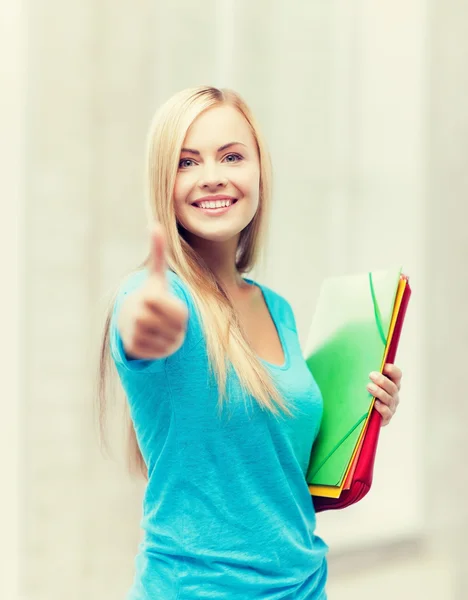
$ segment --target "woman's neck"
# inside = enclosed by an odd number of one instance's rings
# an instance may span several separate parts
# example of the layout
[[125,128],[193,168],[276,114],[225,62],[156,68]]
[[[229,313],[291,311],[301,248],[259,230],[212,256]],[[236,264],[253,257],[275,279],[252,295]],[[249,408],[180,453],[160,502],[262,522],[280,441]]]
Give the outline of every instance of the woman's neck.
[[192,247],[201,257],[228,293],[236,293],[245,285],[243,279],[236,266],[236,254],[238,242],[238,236],[229,240],[221,242],[190,236],[189,242]]

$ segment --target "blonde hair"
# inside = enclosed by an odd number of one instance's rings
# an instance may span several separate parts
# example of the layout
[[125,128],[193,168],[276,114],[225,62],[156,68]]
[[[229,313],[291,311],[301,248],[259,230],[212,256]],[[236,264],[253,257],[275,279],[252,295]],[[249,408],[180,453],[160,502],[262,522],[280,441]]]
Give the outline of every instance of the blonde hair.
[[[157,220],[162,224],[166,234],[166,250],[168,267],[177,274],[190,290],[204,330],[210,367],[218,385],[220,411],[225,401],[228,367],[233,368],[245,393],[251,395],[263,409],[278,415],[280,411],[291,414],[277,390],[270,375],[248,343],[233,305],[219,280],[185,239],[176,219],[173,194],[182,145],[189,128],[196,118],[205,111],[215,106],[224,104],[233,106],[244,116],[256,141],[260,167],[260,191],[259,206],[253,219],[240,235],[236,256],[236,266],[239,273],[245,273],[251,270],[259,258],[265,239],[271,200],[271,164],[267,150],[257,124],[248,106],[238,94],[232,90],[209,87],[197,87],[183,90],[172,97],[157,111],[150,127],[148,138],[146,171],[148,216],[150,221]],[[140,452],[131,420],[127,412],[129,439],[129,462],[131,471],[139,470],[146,476],[145,466]],[[101,352],[100,375],[100,416],[103,417],[104,406],[106,363],[108,356],[110,313],[107,318]]]

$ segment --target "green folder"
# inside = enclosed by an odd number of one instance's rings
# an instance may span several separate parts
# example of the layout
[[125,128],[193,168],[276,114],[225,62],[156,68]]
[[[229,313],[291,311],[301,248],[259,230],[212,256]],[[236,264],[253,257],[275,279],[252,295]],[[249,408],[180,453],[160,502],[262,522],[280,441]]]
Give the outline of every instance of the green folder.
[[337,486],[341,483],[372,406],[373,396],[366,388],[370,371],[380,371],[401,272],[399,268],[390,270],[328,278],[322,285],[304,353],[307,364],[321,391],[324,403],[324,412],[319,432],[313,447],[306,477],[308,484]]

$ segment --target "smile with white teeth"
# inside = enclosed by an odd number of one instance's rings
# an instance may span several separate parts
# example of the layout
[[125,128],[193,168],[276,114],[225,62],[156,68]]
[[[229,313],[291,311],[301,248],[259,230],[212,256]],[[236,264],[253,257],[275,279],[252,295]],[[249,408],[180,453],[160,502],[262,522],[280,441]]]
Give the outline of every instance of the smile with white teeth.
[[225,200],[207,201],[196,202],[194,205],[203,209],[214,209],[228,207],[232,205],[234,200],[228,199]]

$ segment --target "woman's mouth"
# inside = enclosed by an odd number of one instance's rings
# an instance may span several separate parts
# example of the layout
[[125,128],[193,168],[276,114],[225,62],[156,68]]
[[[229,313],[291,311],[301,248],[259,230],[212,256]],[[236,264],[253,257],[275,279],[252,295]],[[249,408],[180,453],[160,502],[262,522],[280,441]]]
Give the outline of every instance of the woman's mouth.
[[232,207],[238,200],[230,197],[229,199],[215,200],[205,200],[197,201],[192,204],[193,207],[206,214],[215,216],[219,215],[224,214],[229,211]]

